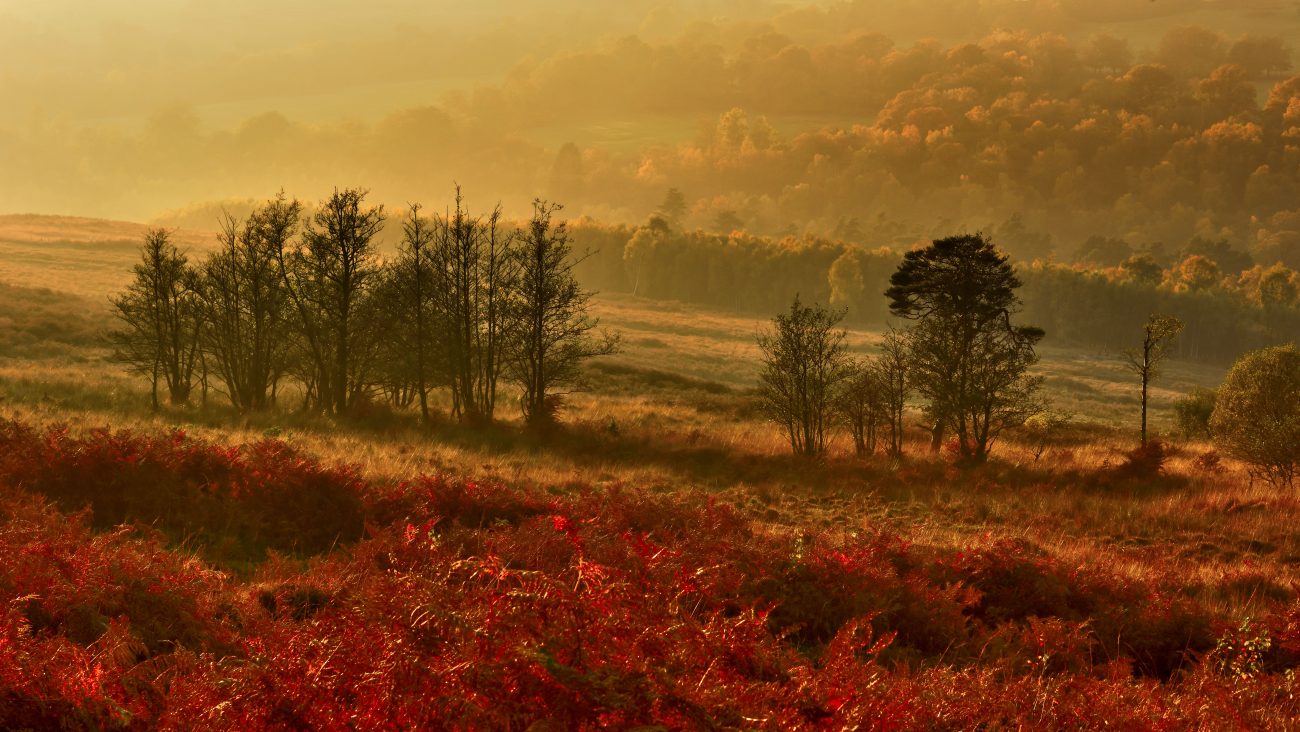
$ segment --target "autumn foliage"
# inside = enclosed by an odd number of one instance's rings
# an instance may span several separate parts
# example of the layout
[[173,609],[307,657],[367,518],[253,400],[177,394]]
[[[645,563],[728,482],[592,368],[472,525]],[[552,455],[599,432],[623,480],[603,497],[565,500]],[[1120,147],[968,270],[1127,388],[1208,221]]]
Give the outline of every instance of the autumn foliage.
[[796,728],[963,729],[987,725],[1044,728],[1114,725],[1124,728],[1266,726],[1298,714],[1292,670],[1300,663],[1300,604],[1292,597],[1252,624],[1234,622],[1188,596],[1176,575],[1134,581],[1105,566],[1069,563],[1028,542],[988,538],[961,547],[929,546],[885,527],[833,532],[775,528],[708,494],[611,487],[549,491],[427,475],[392,485],[311,460],[276,440],[232,449],[180,435],[42,432],[11,422],[4,426],[0,487],[0,727],[38,729],[371,729]]

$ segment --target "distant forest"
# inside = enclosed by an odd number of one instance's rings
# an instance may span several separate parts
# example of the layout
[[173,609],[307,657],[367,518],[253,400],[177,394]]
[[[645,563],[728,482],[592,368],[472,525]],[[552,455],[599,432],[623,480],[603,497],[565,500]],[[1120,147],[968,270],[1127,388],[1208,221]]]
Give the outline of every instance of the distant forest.
[[[1086,245],[1093,235],[1123,241],[1128,248],[1171,256],[1195,238],[1227,242],[1259,264],[1300,267],[1300,90],[1288,43],[1259,22],[1253,36],[1179,25],[1141,44],[1110,34],[1074,39],[1049,32],[995,32],[976,42],[899,41],[873,33],[813,41],[774,28],[754,29],[741,39],[689,34],[673,40],[628,37],[523,65],[504,83],[367,123],[315,124],[272,113],[250,119],[233,130],[207,131],[196,116],[177,109],[152,117],[146,131],[75,135],[47,140],[40,158],[30,158],[23,136],[0,137],[0,158],[13,173],[0,195],[38,210],[65,207],[42,203],[42,190],[65,200],[83,193],[90,209],[116,206],[117,196],[134,196],[158,209],[188,201],[217,201],[229,191],[289,189],[309,198],[341,181],[369,182],[377,201],[436,200],[452,177],[471,191],[492,191],[510,216],[526,217],[533,196],[565,202],[567,213],[612,223],[639,224],[661,207],[671,189],[681,192],[674,228],[774,236],[813,235],[875,246],[902,247],[962,230],[985,230],[1018,260],[1101,261]],[[219,206],[210,204],[162,215],[155,224],[211,226]],[[629,127],[630,144],[608,144],[583,137],[582,126]]]
[[[1142,58],[1122,39],[1101,35],[1080,44],[1052,34],[997,33],[977,43],[945,47],[932,41],[898,48],[887,38],[864,36],[850,43],[808,49],[786,44],[779,35],[755,40],[738,59],[706,64],[691,83],[712,98],[736,98],[737,106],[691,144],[646,149],[633,170],[592,155],[560,151],[552,180],[557,200],[584,201],[634,195],[652,183],[681,190],[687,199],[681,223],[727,233],[736,228],[763,234],[813,233],[879,246],[945,235],[958,228],[1006,229],[1000,245],[1019,259],[1090,257],[1082,246],[1093,235],[1122,239],[1133,247],[1177,249],[1195,237],[1228,241],[1265,264],[1300,265],[1300,77],[1290,77],[1291,49],[1278,37],[1226,38],[1208,29],[1173,28]],[[757,110],[767,108],[777,114],[809,109],[842,121],[785,137]],[[671,64],[669,51],[622,47],[607,58],[581,67],[591,74],[630,63],[622,56],[646,55],[653,70]],[[650,73],[649,87],[667,84]]]
[[[1187,325],[1174,350],[1180,357],[1226,364],[1248,350],[1292,341],[1300,329],[1300,275],[1283,265],[1257,266],[1221,243],[1194,241],[1175,257],[1160,260],[1148,253],[1132,254],[1110,267],[1018,261],[1017,274],[1023,281],[1023,321],[1047,330],[1049,344],[1082,347],[1110,353],[1130,347],[1150,313],[1176,315]],[[570,229],[577,250],[591,253],[576,270],[585,285],[604,290],[764,314],[780,311],[794,292],[806,299],[847,308],[849,323],[879,326],[888,320],[888,304],[883,295],[903,253],[886,248],[871,249],[814,237],[763,238],[740,233],[728,235],[675,231],[658,218],[646,226],[634,227],[577,222]]]

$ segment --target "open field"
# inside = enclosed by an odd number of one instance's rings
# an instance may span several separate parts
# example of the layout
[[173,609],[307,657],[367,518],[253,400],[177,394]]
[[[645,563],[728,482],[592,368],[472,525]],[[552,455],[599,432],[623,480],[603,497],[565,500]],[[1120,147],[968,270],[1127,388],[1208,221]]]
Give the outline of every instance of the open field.
[[[72,217],[29,215],[0,215],[0,282],[29,287],[45,288],[77,295],[99,302],[128,284],[146,227],[138,224]],[[215,246],[215,237],[208,232],[174,231],[176,245],[197,254]]]
[[[33,335],[0,358],[0,417],[0,541],[13,556],[38,557],[0,574],[12,646],[0,645],[0,680],[14,690],[0,714],[79,714],[103,728],[280,725],[329,728],[347,712],[435,727],[433,719],[519,729],[542,716],[590,727],[644,724],[706,728],[788,728],[812,724],[960,728],[964,722],[1066,728],[1084,724],[1286,727],[1299,645],[1293,587],[1300,582],[1300,502],[1290,493],[1252,482],[1207,444],[1177,440],[1161,475],[1127,468],[1137,398],[1116,357],[1046,346],[1042,365],[1055,409],[1076,413],[1075,425],[1035,458],[1035,445],[1019,434],[1000,442],[989,465],[964,471],[927,452],[927,435],[916,425],[903,463],[855,458],[843,437],[823,462],[796,460],[758,414],[752,394],[761,319],[630,297],[601,297],[595,313],[624,339],[624,352],[590,366],[591,390],[571,397],[563,434],[542,438],[521,431],[510,408],[500,426],[473,429],[443,422],[422,430],[410,414],[379,413],[345,424],[299,415],[291,393],[269,414],[238,418],[212,393],[208,405],[151,413],[142,383],[113,366],[90,330],[134,254],[122,231],[36,235],[0,225],[0,253],[86,248],[86,275],[68,279],[31,255],[25,279],[53,291],[8,288],[0,320]],[[1168,431],[1170,401],[1193,385],[1215,385],[1222,369],[1176,363],[1155,392],[1155,428]],[[79,692],[31,673],[53,657]],[[109,574],[58,574],[79,561],[113,568]],[[853,349],[869,350],[879,334],[853,331]],[[118,521],[150,526],[133,534],[113,530]],[[91,508],[70,526],[63,512]]]
[[[573,395],[566,417],[573,429],[557,444],[541,444],[508,428],[469,432],[450,424],[423,435],[406,415],[387,423],[341,428],[292,414],[294,394],[285,395],[286,411],[242,420],[232,417],[213,393],[208,408],[151,414],[142,383],[107,361],[105,350],[92,346],[43,358],[20,357],[0,360],[0,398],[14,416],[37,425],[68,423],[80,429],[102,426],[154,430],[178,427],[222,444],[243,444],[270,432],[323,459],[357,464],[364,474],[395,480],[424,471],[531,485],[623,484],[672,488],[703,488],[751,502],[756,492],[785,507],[764,512],[790,525],[813,519],[829,525],[846,518],[845,501],[873,516],[893,515],[954,542],[995,529],[1023,538],[1050,536],[1055,549],[1073,555],[1106,552],[1132,553],[1139,575],[1143,564],[1180,561],[1188,573],[1229,571],[1245,546],[1264,546],[1275,552],[1272,569],[1288,582],[1300,550],[1279,524],[1270,530],[1275,515],[1261,507],[1290,504],[1265,489],[1239,487],[1240,475],[1205,474],[1192,468],[1192,460],[1210,446],[1190,443],[1172,462],[1186,488],[1131,497],[1142,509],[1117,512],[1115,496],[1088,491],[1043,491],[960,475],[972,492],[958,484],[917,486],[884,473],[872,481],[841,434],[827,463],[813,470],[788,456],[778,433],[760,418],[750,393],[759,369],[755,334],[768,325],[764,319],[624,296],[602,296],[594,307],[604,326],[623,335],[623,351],[590,367],[591,391]],[[1053,409],[1075,414],[1075,432],[1035,462],[1030,446],[1010,439],[996,451],[1020,483],[1075,482],[1080,475],[1117,463],[1129,445],[1138,403],[1135,386],[1116,356],[1046,346],[1042,364]],[[108,246],[118,253],[95,259],[86,276],[62,282],[85,303],[102,302],[136,253],[126,244],[95,238],[131,236],[129,225],[65,221],[66,232],[0,223],[0,259],[7,258],[10,246]],[[1222,368],[1180,362],[1172,365],[1153,393],[1153,428],[1171,430],[1170,403],[1193,386],[1218,384]],[[1211,508],[1206,514],[1185,511],[1190,490],[1205,507],[1258,506],[1226,521]],[[849,338],[854,351],[869,352],[880,334],[853,329]],[[927,445],[916,417],[910,453],[924,456]],[[1177,526],[1163,541],[1152,538],[1153,525]],[[438,393],[432,406],[445,413],[450,404]],[[35,281],[53,280],[36,265]],[[518,417],[507,402],[506,422]]]

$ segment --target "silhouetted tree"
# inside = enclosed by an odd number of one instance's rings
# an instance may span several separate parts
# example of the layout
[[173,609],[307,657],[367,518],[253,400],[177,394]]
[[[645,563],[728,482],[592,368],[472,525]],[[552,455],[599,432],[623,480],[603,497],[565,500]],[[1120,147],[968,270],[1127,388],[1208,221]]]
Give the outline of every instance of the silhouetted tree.
[[448,380],[452,387],[454,416],[467,423],[491,422],[495,412],[498,379],[505,364],[509,314],[508,299],[516,282],[519,261],[510,253],[516,240],[512,234],[502,230],[500,206],[485,218],[472,216],[464,209],[463,196],[457,187],[454,212],[438,222],[431,252],[440,319],[448,366]]
[[242,412],[267,408],[279,380],[286,373],[293,334],[293,316],[286,287],[279,268],[279,257],[298,229],[301,205],[297,200],[286,200],[283,193],[252,213],[241,227],[232,217],[226,216],[219,236],[222,247],[203,263],[198,280],[203,320],[203,346],[212,369],[224,385],[233,406]]
[[373,338],[374,323],[363,318],[371,288],[377,284],[380,268],[373,241],[384,224],[383,206],[365,207],[364,200],[367,192],[360,189],[337,190],[320,206],[306,227],[300,246],[280,257],[281,273],[298,314],[310,372],[309,389],[314,392],[315,405],[320,411],[343,416],[367,387],[364,367],[368,362],[363,356]]
[[1085,262],[1103,266],[1111,266],[1118,265],[1133,255],[1132,247],[1123,239],[1094,235],[1087,239],[1075,254],[1075,260],[1079,262]]
[[836,400],[836,407],[854,442],[855,453],[859,458],[874,454],[877,446],[878,430],[885,418],[885,386],[881,381],[873,359],[850,361],[846,370],[846,376],[840,385]]
[[905,432],[904,417],[907,402],[911,392],[911,384],[908,372],[909,358],[906,341],[899,332],[891,328],[886,334],[881,346],[881,352],[873,362],[877,380],[882,388],[884,415],[890,437],[888,452],[891,458],[898,461],[903,455],[903,440]]
[[1120,266],[1121,271],[1134,281],[1141,284],[1153,286],[1159,284],[1163,275],[1163,269],[1151,254],[1146,253],[1132,255],[1125,259]]
[[1183,323],[1175,317],[1152,314],[1143,327],[1143,340],[1140,348],[1125,351],[1126,366],[1141,379],[1141,444],[1146,446],[1148,430],[1148,400],[1150,383],[1157,376],[1160,363],[1165,359],[1169,347],[1183,328]]
[[150,379],[152,406],[158,408],[158,385],[160,380],[166,385],[171,405],[182,405],[189,400],[200,355],[201,322],[194,274],[185,255],[172,244],[167,231],[160,228],[148,230],[141,252],[141,262],[134,267],[134,279],[124,292],[111,300],[122,328],[110,332],[109,337],[114,347],[114,357]]
[[539,200],[534,202],[534,215],[511,251],[515,279],[508,320],[512,331],[506,367],[509,378],[521,388],[520,407],[526,423],[532,428],[545,428],[554,423],[566,389],[578,388],[581,381],[580,366],[585,359],[614,352],[618,341],[612,335],[592,336],[599,322],[588,315],[588,304],[593,293],[581,289],[573,273],[576,263],[565,223],[554,223],[553,216],[562,207]]
[[387,374],[389,394],[399,406],[408,406],[410,402],[418,402],[422,422],[427,425],[431,419],[428,396],[433,383],[446,380],[438,377],[447,365],[439,358],[440,332],[437,281],[434,269],[433,246],[436,234],[435,223],[422,215],[420,204],[411,204],[402,223],[403,233],[396,258],[390,267],[379,298],[386,326],[383,338],[384,362],[381,369]]
[[1241,66],[1253,79],[1262,79],[1283,75],[1292,68],[1291,50],[1283,38],[1276,36],[1260,36],[1248,35],[1232,45],[1228,51],[1227,62]]
[[797,295],[788,313],[779,314],[773,319],[774,330],[760,335],[758,343],[764,357],[759,389],[764,411],[768,418],[782,427],[795,454],[808,457],[820,456],[825,450],[827,433],[833,426],[833,399],[838,386],[847,374],[849,365],[844,330],[837,327],[844,315],[843,311],[832,311],[820,305],[804,306]]
[[715,230],[722,233],[726,233],[743,229],[744,227],[744,222],[735,211],[727,209],[720,211],[715,215],[713,223]]
[[963,461],[980,462],[986,459],[989,447],[1003,429],[1020,424],[1040,408],[1036,395],[1042,380],[1027,375],[1028,368],[1037,361],[1035,346],[1044,334],[1039,328],[1012,325],[1011,318],[1021,306],[1015,291],[1021,285],[1006,257],[981,235],[962,235],[934,241],[929,247],[908,253],[893,276],[887,294],[893,314],[915,322],[905,333],[913,384],[929,403],[929,411],[940,423],[956,430]]
[[674,187],[668,189],[663,200],[656,211],[656,214],[674,225],[680,226],[681,222],[687,211],[687,203],[685,197],[679,189]]

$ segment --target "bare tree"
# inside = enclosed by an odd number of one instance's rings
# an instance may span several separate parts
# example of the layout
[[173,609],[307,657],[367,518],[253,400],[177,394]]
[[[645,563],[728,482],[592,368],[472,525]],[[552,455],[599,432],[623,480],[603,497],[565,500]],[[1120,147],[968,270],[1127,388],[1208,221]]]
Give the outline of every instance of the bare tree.
[[1150,383],[1158,374],[1160,364],[1166,358],[1168,349],[1184,327],[1182,322],[1175,317],[1151,314],[1143,328],[1143,341],[1140,348],[1125,351],[1126,366],[1141,379],[1141,444],[1146,446],[1148,437],[1148,400]]
[[884,386],[879,379],[879,374],[872,360],[854,360],[848,366],[846,376],[840,385],[836,400],[836,407],[854,442],[855,454],[861,458],[873,454],[877,446],[878,431],[885,417]]
[[396,259],[389,268],[380,299],[384,322],[391,324],[382,340],[383,362],[381,369],[387,376],[387,388],[394,403],[404,407],[417,402],[422,422],[427,425],[431,420],[428,395],[437,378],[440,364],[438,356],[437,299],[432,249],[435,236],[435,223],[422,215],[420,204],[411,204],[402,223],[403,233]]
[[141,255],[141,262],[134,267],[134,279],[124,292],[112,300],[122,327],[109,333],[115,358],[150,378],[152,406],[158,408],[158,386],[160,379],[166,384],[171,405],[188,403],[200,354],[199,343],[201,324],[195,288],[195,277],[186,256],[171,243],[165,229],[152,229],[147,232]]
[[467,423],[491,422],[495,412],[498,379],[504,366],[507,335],[508,297],[515,285],[518,264],[511,252],[516,238],[501,228],[500,206],[485,218],[472,216],[465,210],[461,190],[456,188],[455,210],[438,221],[431,251],[442,336],[446,351],[449,383],[452,387],[454,416]]
[[380,269],[373,242],[384,223],[383,206],[365,207],[364,200],[367,192],[360,189],[337,190],[321,205],[307,226],[299,246],[279,256],[281,273],[299,318],[310,373],[306,379],[318,410],[335,415],[344,415],[368,387],[365,367],[372,361],[361,357],[374,339],[374,323],[362,317],[372,288],[377,282]]
[[227,215],[220,233],[222,248],[207,259],[201,268],[198,283],[205,327],[203,341],[207,363],[224,384],[232,405],[242,412],[262,410],[269,406],[279,380],[286,373],[292,334],[292,314],[287,290],[279,268],[279,257],[297,231],[302,205],[296,200],[289,201],[281,194],[253,212],[242,226]]
[[881,386],[884,416],[890,435],[889,454],[895,461],[903,457],[904,419],[906,404],[911,392],[911,385],[908,374],[909,356],[906,342],[899,332],[891,328],[881,343],[881,352],[873,362],[877,380]]
[[842,380],[846,377],[849,365],[844,330],[837,327],[844,316],[844,311],[832,311],[821,305],[805,306],[796,295],[789,312],[777,315],[773,320],[774,330],[759,336],[758,343],[764,357],[759,389],[764,411],[769,419],[782,427],[795,454],[808,457],[819,456],[825,452],[827,434],[833,425],[833,397]]
[[584,360],[615,352],[618,339],[610,333],[592,337],[599,322],[588,315],[588,305],[593,293],[581,289],[574,275],[574,268],[580,260],[574,258],[566,226],[563,222],[556,224],[552,219],[561,206],[536,200],[532,219],[512,252],[516,277],[509,321],[513,329],[506,373],[521,390],[520,406],[526,423],[532,428],[547,428],[555,422],[564,395],[581,385],[580,366]]

